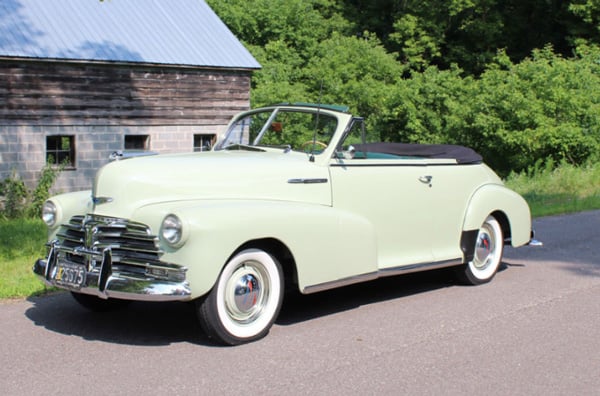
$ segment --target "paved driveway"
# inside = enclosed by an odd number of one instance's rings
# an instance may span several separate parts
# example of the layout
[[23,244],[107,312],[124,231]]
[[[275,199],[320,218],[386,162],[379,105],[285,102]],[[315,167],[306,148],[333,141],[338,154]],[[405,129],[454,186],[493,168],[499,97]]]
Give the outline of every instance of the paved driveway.
[[58,394],[357,394],[400,394],[597,395],[600,384],[600,210],[568,216],[550,217],[534,221],[544,248],[507,249],[503,268],[491,284],[475,287],[456,286],[446,271],[408,275],[287,300],[278,322],[266,338],[256,343],[230,348],[213,346],[201,333],[189,304],[132,303],[127,310],[97,315],[80,308],[66,293],[22,301],[0,302],[0,392],[5,395]]

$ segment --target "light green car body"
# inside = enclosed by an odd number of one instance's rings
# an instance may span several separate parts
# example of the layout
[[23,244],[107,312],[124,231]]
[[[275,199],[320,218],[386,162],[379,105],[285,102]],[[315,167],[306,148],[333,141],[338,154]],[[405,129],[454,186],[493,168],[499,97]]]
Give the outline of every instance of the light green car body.
[[[429,268],[438,264],[452,264],[465,262],[460,240],[463,231],[477,230],[491,213],[503,213],[509,223],[511,244],[516,247],[529,243],[531,228],[529,208],[519,195],[504,187],[500,179],[486,165],[456,165],[456,161],[443,159],[342,159],[334,155],[335,145],[331,144],[311,162],[303,152],[256,152],[240,150],[154,156],[112,162],[99,171],[93,191],[69,193],[51,198],[59,210],[57,225],[50,229],[50,241],[55,238],[59,225],[75,215],[93,214],[131,220],[148,225],[154,235],[158,235],[164,217],[173,213],[183,221],[186,242],[179,247],[161,246],[164,252],[160,260],[187,268],[186,278],[192,293],[185,299],[193,299],[208,293],[214,285],[224,264],[240,247],[258,240],[273,239],[286,246],[293,258],[297,286],[301,292],[315,291],[377,277],[387,273]],[[330,113],[341,120],[332,141],[338,141],[351,118],[349,114],[320,109],[321,113]],[[111,202],[94,205],[91,197],[110,197]],[[431,176],[431,183],[423,183],[418,179],[423,176]],[[292,181],[321,180],[328,181],[321,183]]]
[[[475,236],[490,214],[499,220],[506,242],[515,247],[527,244],[532,236],[529,207],[522,197],[505,187],[496,174],[483,163],[459,165],[454,158],[385,157],[370,159],[341,155],[341,142],[354,118],[349,113],[318,107],[316,116],[336,118],[337,125],[326,148],[314,153],[277,148],[256,151],[245,148],[214,150],[210,152],[149,156],[111,162],[98,171],[93,190],[63,194],[49,199],[54,207],[54,223],[49,229],[49,241],[58,246],[60,227],[74,216],[92,216],[129,221],[146,225],[160,252],[160,262],[181,270],[177,282],[163,277],[162,282],[172,285],[164,289],[152,286],[157,272],[139,275],[149,286],[142,289],[123,287],[113,290],[105,280],[74,291],[100,296],[137,300],[192,300],[208,294],[214,287],[224,267],[235,254],[246,248],[269,250],[284,265],[285,285],[309,293],[385,276],[455,265],[464,265],[473,257],[473,249],[465,245],[465,235]],[[181,238],[175,243],[165,242],[161,229],[165,216],[174,215],[181,221]],[[50,284],[57,286],[53,279],[51,251],[46,261],[41,260],[34,270]],[[99,277],[128,277],[113,268]],[[295,106],[279,106],[292,111]]]

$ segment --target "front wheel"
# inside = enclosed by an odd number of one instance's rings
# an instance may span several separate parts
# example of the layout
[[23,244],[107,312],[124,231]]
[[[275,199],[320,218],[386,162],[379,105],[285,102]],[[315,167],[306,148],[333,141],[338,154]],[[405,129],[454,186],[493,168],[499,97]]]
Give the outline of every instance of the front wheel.
[[216,284],[206,298],[197,302],[197,312],[201,327],[209,337],[228,345],[235,345],[260,339],[268,333],[278,314],[282,304],[283,294],[283,275],[281,267],[277,260],[265,251],[254,249],[248,249],[237,254],[226,264],[221,273]]
[[466,284],[475,285],[486,283],[492,280],[500,265],[503,252],[503,234],[501,226],[493,216],[489,216],[485,221],[479,230],[474,249],[474,254],[473,259],[464,265],[457,268],[457,273],[459,280]]

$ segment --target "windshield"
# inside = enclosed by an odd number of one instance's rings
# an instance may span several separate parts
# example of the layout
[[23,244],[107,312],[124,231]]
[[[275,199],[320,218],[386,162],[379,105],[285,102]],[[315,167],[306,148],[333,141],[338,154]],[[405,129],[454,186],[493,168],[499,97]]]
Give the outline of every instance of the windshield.
[[295,150],[320,154],[329,144],[337,127],[337,118],[328,114],[312,110],[284,109],[276,108],[247,114],[232,124],[226,134],[225,138],[216,149],[223,149],[244,146],[270,147]]

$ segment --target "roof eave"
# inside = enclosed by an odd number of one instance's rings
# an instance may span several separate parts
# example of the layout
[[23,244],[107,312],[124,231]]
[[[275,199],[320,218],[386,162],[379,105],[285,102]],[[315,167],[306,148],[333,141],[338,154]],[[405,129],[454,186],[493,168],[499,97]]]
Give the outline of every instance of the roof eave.
[[12,56],[0,55],[0,61],[7,60],[25,62],[39,62],[60,63],[79,64],[102,65],[137,67],[141,66],[145,67],[162,68],[196,69],[199,70],[229,70],[234,71],[238,70],[243,71],[250,71],[259,70],[263,67],[259,64],[258,66],[233,66],[211,65],[168,64],[164,63],[143,62],[123,61],[74,59],[62,58],[50,58],[32,57]]

